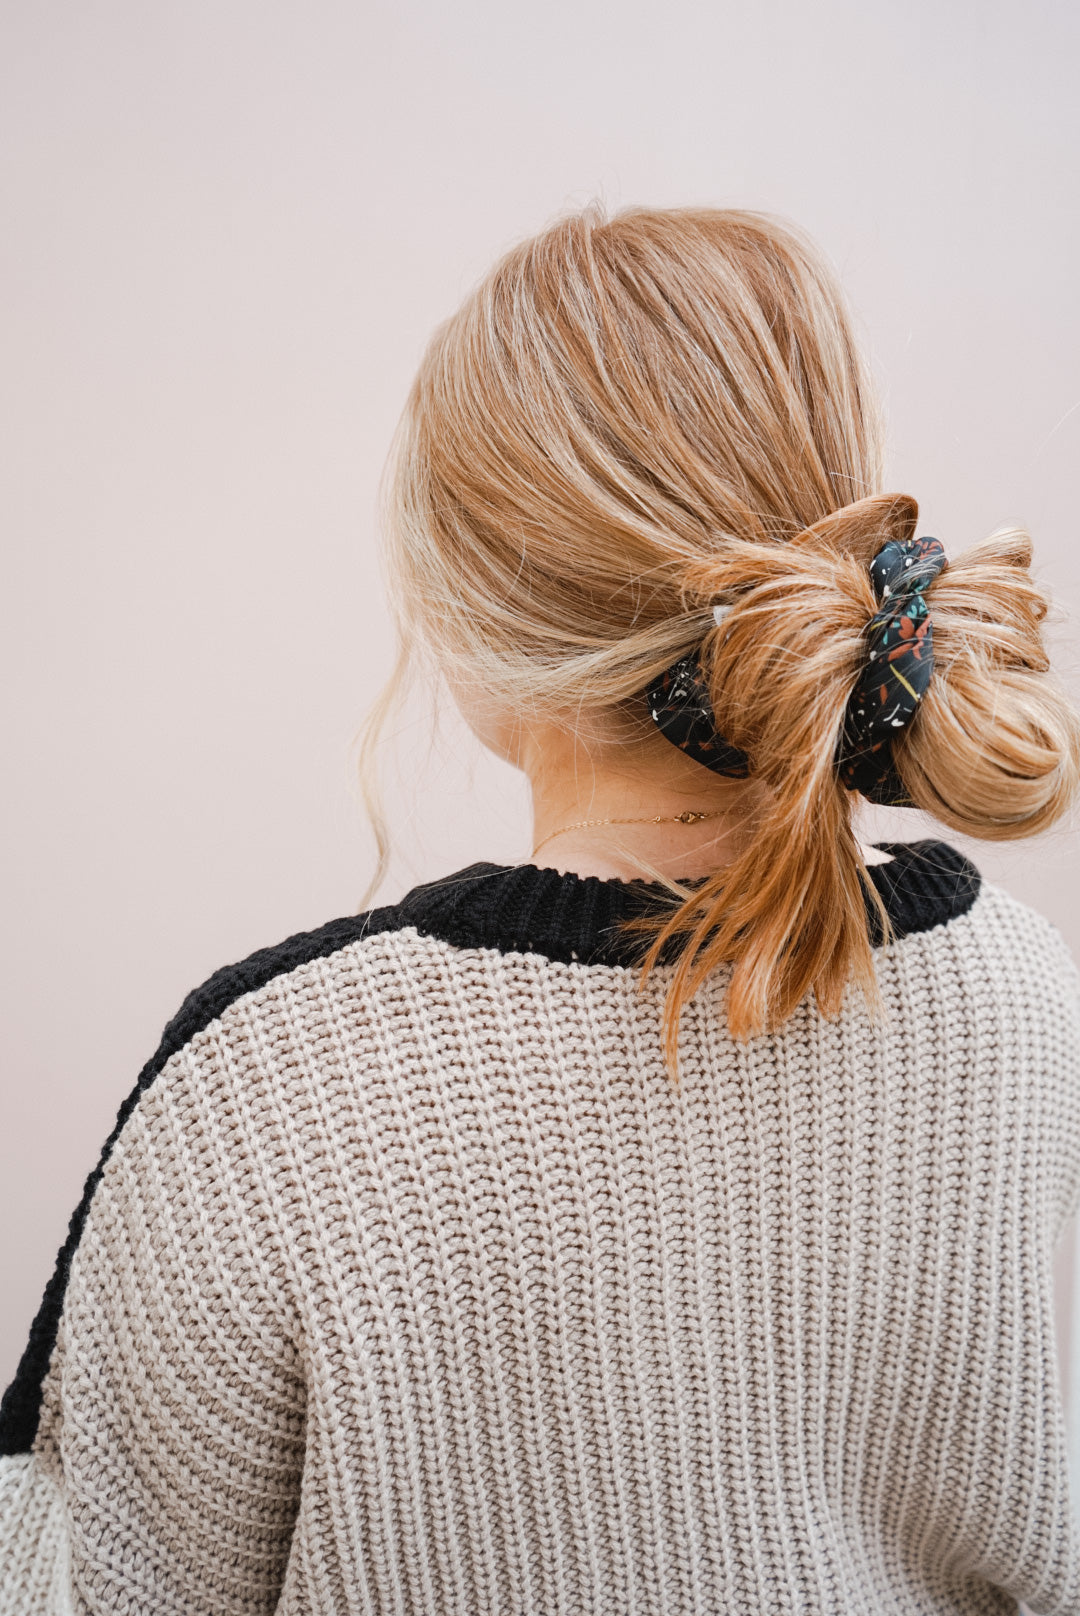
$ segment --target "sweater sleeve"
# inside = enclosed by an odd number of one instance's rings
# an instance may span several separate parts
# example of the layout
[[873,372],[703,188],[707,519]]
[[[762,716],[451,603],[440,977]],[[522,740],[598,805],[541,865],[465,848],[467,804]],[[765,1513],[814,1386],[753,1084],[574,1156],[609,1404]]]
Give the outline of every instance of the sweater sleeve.
[[305,1385],[273,1246],[273,1215],[245,1154],[245,1098],[214,1063],[200,1064],[184,1052],[129,1116],[109,1157],[73,1259],[57,1343],[45,1388],[35,1459],[57,1484],[67,1515],[71,1586],[75,1610],[167,1616],[171,1612],[253,1616],[276,1608],[287,1565],[303,1466]]

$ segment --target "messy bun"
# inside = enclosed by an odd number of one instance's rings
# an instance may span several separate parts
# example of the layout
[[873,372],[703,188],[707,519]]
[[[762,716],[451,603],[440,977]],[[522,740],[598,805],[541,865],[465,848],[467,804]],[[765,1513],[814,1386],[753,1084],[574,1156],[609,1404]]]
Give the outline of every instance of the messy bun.
[[[752,757],[755,777],[768,788],[752,842],[735,862],[708,879],[663,926],[654,940],[650,963],[674,936],[685,940],[672,987],[672,1002],[681,1005],[720,960],[734,962],[728,1013],[732,1031],[745,1036],[782,1022],[811,989],[824,1015],[835,1014],[852,977],[873,997],[874,981],[863,894],[874,896],[851,825],[852,794],[843,787],[835,766],[848,700],[865,659],[865,628],[877,605],[867,566],[888,540],[908,540],[914,533],[918,505],[907,495],[865,498],[829,515],[785,545],[736,542],[686,568],[683,587],[688,606],[720,597],[733,603],[720,625],[707,635],[700,651],[715,712],[723,714],[723,737]],[[893,744],[893,763],[913,804],[968,835],[1002,840],[1034,833],[1060,817],[1075,791],[1080,743],[1077,715],[1051,679],[1040,632],[1047,601],[1029,576],[1030,540],[1016,531],[997,536],[952,561],[925,592],[933,621],[934,673],[916,717]]]
[[[673,1064],[680,1008],[719,961],[732,965],[728,1020],[739,1037],[779,1024],[811,990],[824,1014],[835,1014],[852,979],[875,994],[865,903],[871,888],[851,825],[853,798],[836,774],[836,750],[876,601],[867,566],[885,541],[914,533],[915,500],[882,493],[880,424],[837,283],[801,233],[766,216],[738,211],[634,210],[606,220],[594,210],[564,220],[507,255],[429,346],[405,411],[390,481],[390,571],[406,655],[422,645],[454,680],[482,689],[511,712],[559,720],[589,709],[637,710],[646,686],[681,656],[699,652],[723,736],[748,753],[762,790],[761,816],[747,849],[653,924],[648,967],[679,944],[665,1012],[666,1051]],[[1074,794],[1080,750],[1077,716],[1049,677],[1040,631],[1047,604],[1028,574],[1030,544],[1013,531],[955,558],[925,591],[933,621],[935,671],[917,716],[894,744],[894,762],[912,801],[960,832],[994,838],[1024,835],[1052,823]],[[720,598],[733,608],[717,627],[710,608]]]

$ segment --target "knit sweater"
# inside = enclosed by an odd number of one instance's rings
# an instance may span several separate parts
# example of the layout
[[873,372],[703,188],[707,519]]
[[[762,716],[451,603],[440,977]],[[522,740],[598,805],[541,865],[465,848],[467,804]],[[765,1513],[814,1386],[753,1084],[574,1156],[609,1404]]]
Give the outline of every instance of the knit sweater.
[[683,1014],[678,1089],[665,1072],[658,1027],[670,963],[642,982],[624,920],[661,901],[658,889],[522,867],[475,866],[383,910],[334,922],[219,972],[187,999],[128,1099],[75,1217],[0,1419],[0,1611],[9,1616],[73,1611],[244,1616],[691,1616],[938,1616],[1013,1611],[1080,1613],[1080,1539],[1070,1511],[1050,1286],[1053,1245],[1080,1195],[1078,979],[1056,932],[940,842],[890,846],[892,861],[871,868],[894,929],[875,957],[884,1010],[876,1020],[855,991],[831,1022],[806,1001],[779,1032],[737,1043],[724,1024],[725,970],[716,971]]

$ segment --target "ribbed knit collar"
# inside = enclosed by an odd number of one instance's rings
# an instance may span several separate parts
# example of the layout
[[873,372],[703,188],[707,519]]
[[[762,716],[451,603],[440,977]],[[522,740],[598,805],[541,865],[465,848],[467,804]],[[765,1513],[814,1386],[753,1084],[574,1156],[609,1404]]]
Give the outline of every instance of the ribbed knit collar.
[[[410,892],[395,908],[397,922],[461,947],[490,947],[501,951],[537,953],[554,960],[630,966],[641,957],[642,938],[625,930],[625,922],[671,901],[663,888],[650,883],[604,880],[527,865],[507,867],[482,862]],[[870,878],[885,904],[895,938],[927,930],[958,917],[971,907],[980,891],[980,874],[966,858],[945,843],[929,840],[909,844],[877,843],[891,861],[869,866]],[[873,943],[881,942],[877,911],[867,898],[867,924]],[[385,927],[387,911],[375,911],[372,930]]]

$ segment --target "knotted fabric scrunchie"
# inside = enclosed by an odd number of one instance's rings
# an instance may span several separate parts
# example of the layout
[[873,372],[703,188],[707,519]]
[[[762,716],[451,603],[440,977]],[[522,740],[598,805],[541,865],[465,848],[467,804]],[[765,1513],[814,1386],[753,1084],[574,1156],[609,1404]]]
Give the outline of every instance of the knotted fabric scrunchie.
[[[837,749],[836,766],[842,783],[872,802],[906,807],[912,803],[893,764],[891,742],[914,717],[933,671],[932,625],[923,592],[947,564],[942,546],[935,538],[888,541],[871,561],[869,572],[879,606],[866,628],[866,660],[851,695]],[[748,755],[724,739],[718,732],[704,672],[696,653],[690,653],[668,669],[646,690],[651,716],[664,736],[695,761],[725,776],[746,777],[751,769]]]
[[888,541],[870,563],[870,576],[879,605],[866,630],[867,658],[848,703],[836,763],[843,784],[875,802],[899,806],[912,805],[892,760],[891,742],[916,714],[933,672],[933,629],[924,592],[947,564],[943,548],[935,538]]

